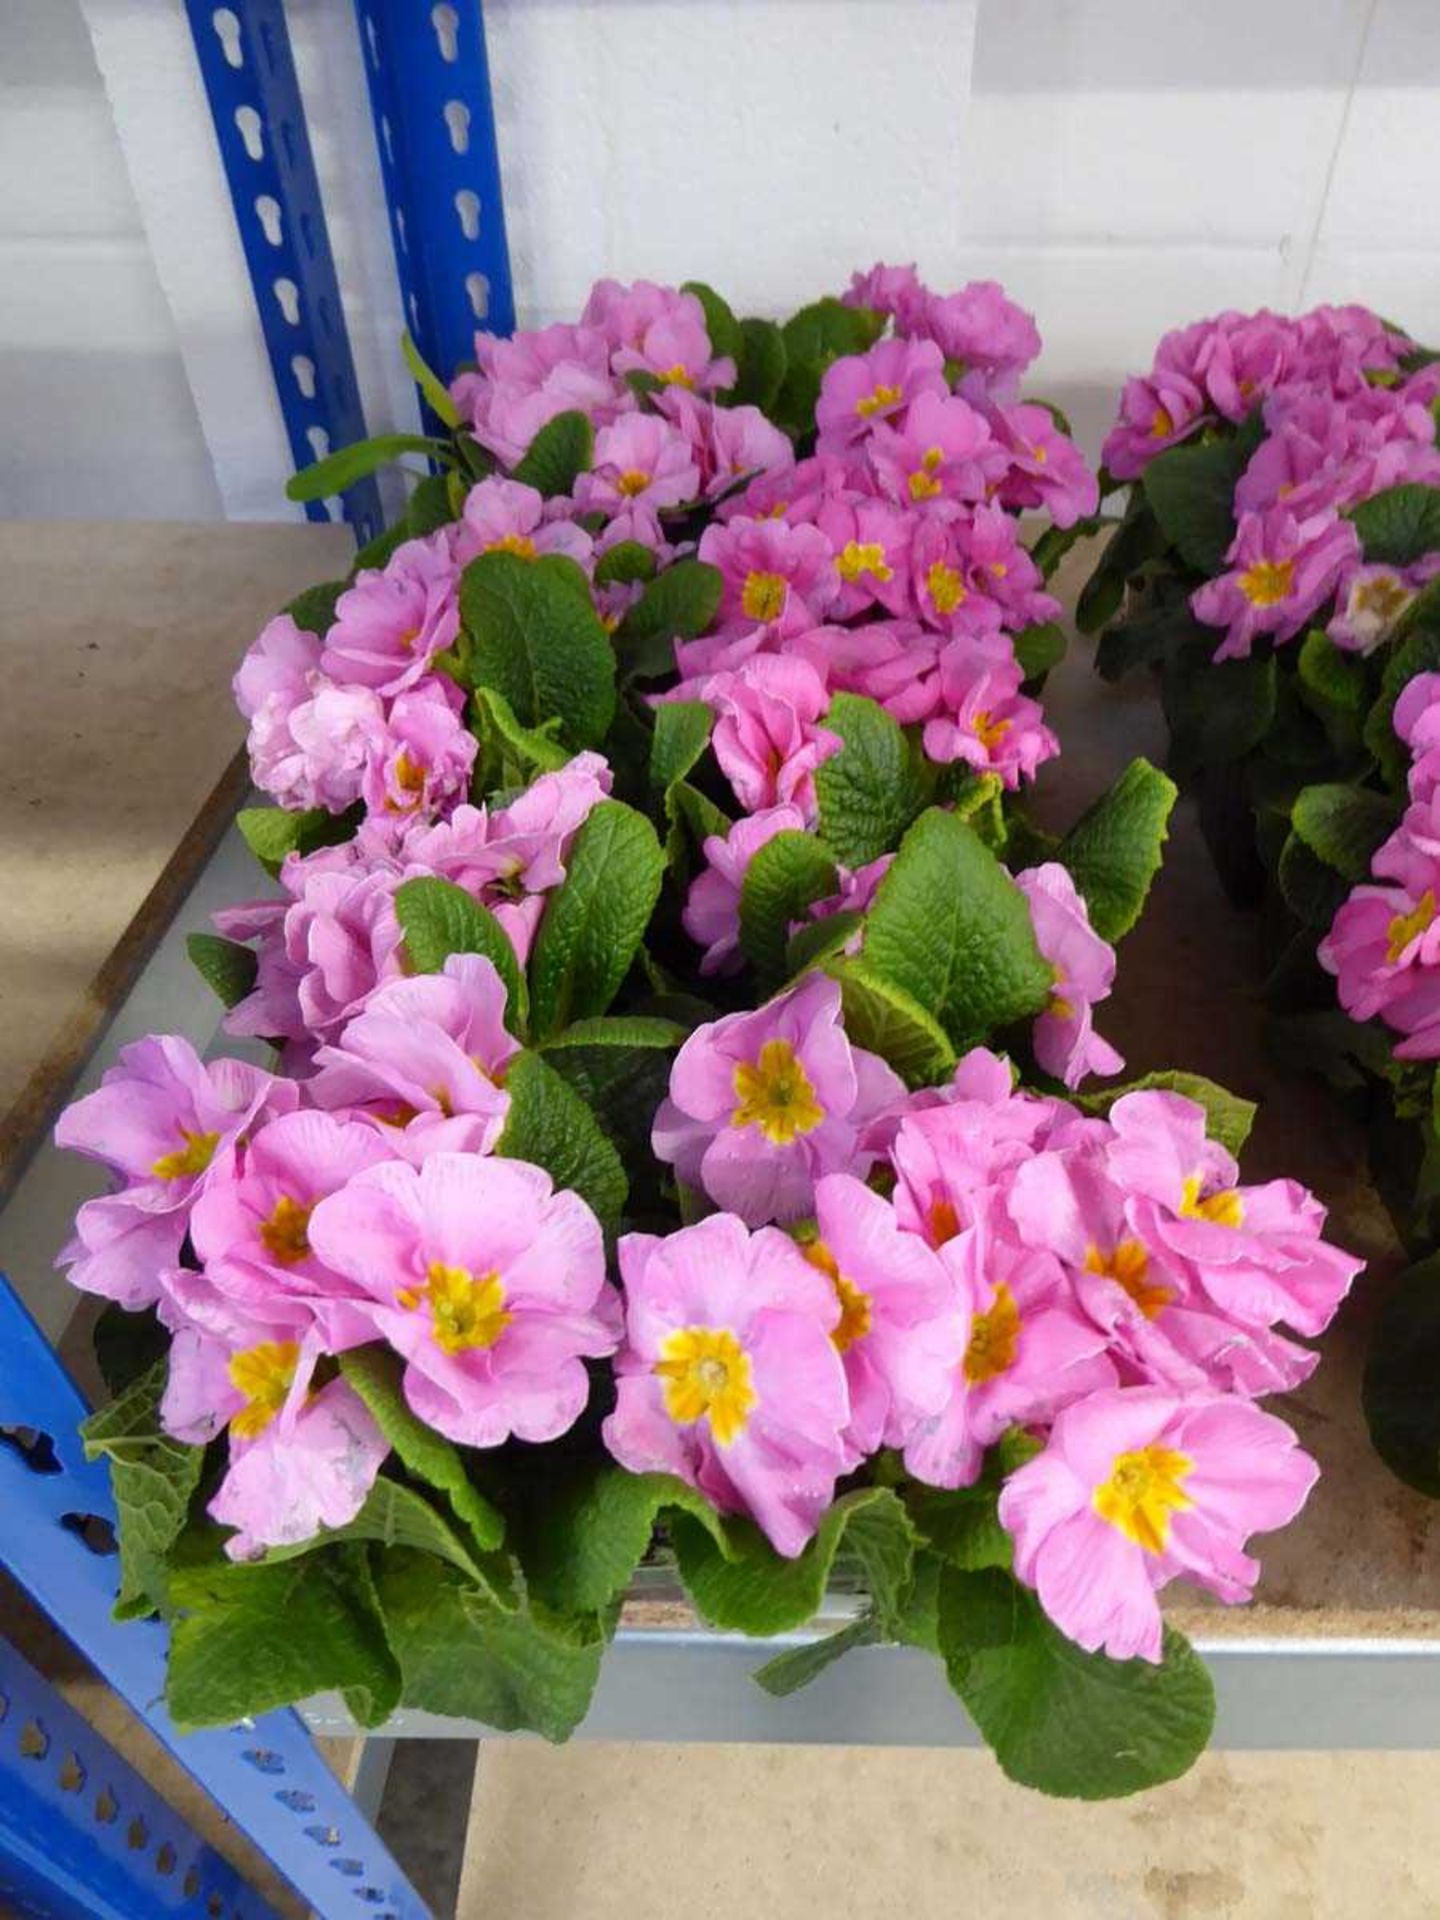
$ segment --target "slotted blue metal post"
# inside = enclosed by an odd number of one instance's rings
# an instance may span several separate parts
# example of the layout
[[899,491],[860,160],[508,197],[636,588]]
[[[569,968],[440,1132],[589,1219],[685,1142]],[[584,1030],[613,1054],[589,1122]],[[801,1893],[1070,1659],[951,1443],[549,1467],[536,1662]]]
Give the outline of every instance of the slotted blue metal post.
[[[282,0],[186,0],[186,11],[209,103],[291,451],[297,471],[340,447],[365,438],[367,432]],[[341,495],[343,511],[362,546],[383,528],[381,500],[373,475],[365,477]],[[306,503],[309,519],[329,519],[324,501]]]
[[354,0],[400,284],[409,329],[426,360],[447,380],[472,357],[476,328],[506,335],[514,330],[514,303],[491,87],[481,0],[431,5],[428,0]]
[[115,1522],[107,1466],[86,1461],[77,1429],[87,1410],[77,1389],[7,1281],[0,1275],[0,1562],[291,1885],[327,1920],[429,1920],[426,1906],[321,1757],[298,1714],[283,1710],[231,1729],[179,1733],[164,1706],[165,1630],[158,1622],[115,1622],[116,1561],[93,1551],[79,1532],[87,1518]]

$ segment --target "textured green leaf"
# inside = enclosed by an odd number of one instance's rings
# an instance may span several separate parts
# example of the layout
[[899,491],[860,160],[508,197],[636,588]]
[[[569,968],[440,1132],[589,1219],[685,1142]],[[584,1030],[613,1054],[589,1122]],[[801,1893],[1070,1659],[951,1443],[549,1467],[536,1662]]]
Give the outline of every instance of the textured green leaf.
[[970,1572],[991,1568],[1009,1569],[1012,1558],[1012,1544],[998,1518],[998,1476],[992,1475],[969,1487],[947,1490],[914,1484],[906,1491],[905,1504],[917,1532],[934,1554],[951,1565]]
[[1364,1372],[1363,1403],[1371,1437],[1380,1457],[1402,1481],[1433,1499],[1440,1499],[1440,1255],[1432,1255],[1401,1273],[1374,1323]]
[[786,948],[786,967],[790,975],[795,976],[839,953],[863,925],[863,914],[854,909],[842,909],[815,919],[802,922],[791,935]]
[[355,808],[337,816],[323,809],[296,811],[274,807],[241,808],[236,817],[237,827],[250,849],[269,873],[276,874],[284,860],[292,852],[306,855],[324,846],[343,843],[353,837],[361,812]]
[[893,716],[871,699],[841,692],[833,698],[824,724],[842,739],[842,750],[820,764],[814,773],[821,832],[837,860],[853,869],[895,849],[905,830],[925,806],[926,788],[917,754]]
[[200,932],[186,935],[186,948],[189,959],[226,1008],[233,1007],[253,990],[258,968],[258,957],[250,948],[215,934]]
[[640,945],[660,891],[665,861],[651,821],[620,802],[605,799],[593,808],[570,845],[565,882],[549,895],[529,963],[531,1025],[537,1038],[544,1040],[575,1020],[601,1015],[608,1009]]
[[1167,540],[1145,499],[1142,487],[1132,486],[1126,514],[1107,541],[1094,568],[1077,601],[1076,621],[1082,632],[1093,635],[1110,622],[1122,606],[1128,581],[1150,560],[1158,558],[1166,552]]
[[367,1704],[368,1724],[379,1724],[398,1702],[401,1676],[364,1574],[363,1548],[338,1547],[280,1564],[233,1565],[222,1561],[174,1571],[170,1595],[179,1612],[173,1621],[165,1696],[169,1711],[182,1730],[254,1717],[334,1687]]
[[1162,452],[1147,464],[1139,483],[1162,531],[1187,564],[1208,575],[1220,572],[1235,531],[1234,490],[1265,430],[1258,412],[1232,435],[1210,441],[1188,441]]
[[1308,631],[1296,659],[1300,681],[1307,694],[1323,706],[1355,714],[1363,713],[1367,698],[1367,676],[1364,660],[1339,648],[1323,630],[1319,628]]
[[457,885],[431,875],[403,882],[395,892],[396,915],[405,936],[405,948],[415,972],[439,972],[452,953],[477,953],[491,960],[507,990],[505,1021],[511,1031],[523,1036],[528,1012],[528,993],[511,940],[491,911]]
[[915,1535],[899,1498],[888,1488],[870,1487],[842,1496],[825,1515],[815,1536],[798,1558],[787,1559],[778,1554],[752,1522],[735,1518],[722,1522],[725,1544],[722,1548],[713,1530],[687,1513],[674,1513],[671,1534],[682,1579],[699,1614],[716,1627],[766,1637],[804,1625],[818,1611],[833,1564],[840,1550],[858,1563],[881,1621],[898,1612],[910,1577]]
[[203,1466],[204,1448],[175,1441],[160,1430],[159,1409],[168,1376],[168,1359],[161,1359],[116,1399],[84,1420],[80,1430],[87,1459],[108,1458],[116,1510],[121,1581],[114,1611],[119,1619],[141,1617],[166,1606],[169,1552],[184,1526]]
[[1054,621],[1031,625],[1015,635],[1013,641],[1015,654],[1027,682],[1039,679],[1058,666],[1065,656],[1067,645],[1064,629]]
[[813,427],[815,405],[823,373],[836,358],[867,352],[884,330],[887,317],[870,309],[846,306],[836,298],[828,296],[799,310],[784,323],[781,334],[786,356],[786,375],[773,404],[774,417],[784,426],[797,432]]
[[486,1584],[513,1608],[513,1582],[506,1557],[492,1553],[476,1554],[474,1546],[418,1491],[382,1474],[374,1483],[359,1513],[351,1522],[337,1529],[324,1529],[311,1540],[289,1547],[270,1549],[264,1557],[265,1564],[278,1564],[338,1542],[371,1542],[420,1550],[452,1565],[474,1581]]
[[714,716],[709,706],[701,701],[664,703],[655,710],[655,728],[651,752],[649,775],[651,785],[660,792],[666,792],[675,781],[682,780],[690,773],[709,745]]
[[1161,1091],[1177,1094],[1198,1104],[1205,1110],[1207,1134],[1238,1157],[1250,1133],[1258,1110],[1257,1104],[1200,1075],[1182,1071],[1161,1071],[1146,1075],[1125,1084],[1087,1095],[1076,1096],[1078,1103],[1087,1112],[1104,1116],[1119,1098],[1127,1094],[1146,1091]]
[[1163,1662],[1157,1666],[1139,1659],[1120,1661],[1084,1652],[1049,1623],[1033,1594],[1002,1571],[967,1572],[948,1567],[940,1578],[939,1641],[949,1680],[1010,1779],[1056,1796],[1093,1800],[1122,1796],[1180,1777],[1195,1762],[1208,1741],[1214,1718],[1214,1689],[1202,1662],[1178,1632],[1165,1629]]
[[626,540],[618,542],[599,557],[596,563],[594,577],[597,586],[647,582],[655,576],[657,565],[656,555],[653,549],[638,541]]
[[417,454],[448,464],[453,463],[454,455],[449,442],[423,436],[398,433],[378,436],[341,449],[302,468],[287,482],[285,490],[288,500],[302,503],[322,499],[345,492],[359,480],[408,453]]
[[1324,783],[1304,788],[1295,799],[1291,815],[1294,831],[1315,855],[1353,883],[1369,879],[1371,857],[1396,824],[1399,812],[1394,801],[1369,789],[1345,783]]
[[1440,549],[1440,488],[1417,483],[1406,483],[1385,490],[1359,503],[1350,511],[1368,564],[1409,566]]
[[336,580],[318,584],[304,590],[283,609],[300,629],[324,638],[335,621],[337,600],[349,585],[347,581]]
[[863,1615],[831,1634],[785,1652],[754,1671],[751,1678],[772,1697],[785,1697],[808,1685],[846,1653],[855,1648],[874,1644],[882,1637],[878,1623],[871,1615]]
[[811,833],[786,829],[764,844],[750,860],[742,883],[739,914],[741,946],[765,985],[775,984],[784,977],[790,922],[800,920],[810,903],[834,893],[838,884],[835,859],[826,844]]
[[547,498],[571,494],[577,475],[589,468],[593,457],[593,429],[587,416],[581,411],[568,411],[555,416],[538,431],[525,454],[513,470],[511,479],[534,488]]
[[1292,831],[1284,841],[1276,868],[1276,877],[1284,902],[1303,924],[1318,931],[1327,929],[1347,894],[1349,886],[1340,874],[1311,850],[1296,832]]
[[342,1374],[364,1403],[407,1472],[444,1495],[454,1515],[469,1532],[480,1552],[489,1552],[501,1546],[505,1526],[499,1513],[472,1484],[458,1448],[412,1413],[402,1391],[403,1362],[389,1347],[379,1343],[349,1350],[339,1358]]
[[1390,785],[1402,786],[1409,763],[1409,754],[1393,731],[1393,709],[1401,692],[1411,679],[1423,672],[1440,670],[1440,582],[1428,584],[1403,617],[1389,647],[1379,694],[1366,719],[1363,731],[1364,743],[1377,760]]
[[406,365],[435,416],[445,425],[453,429],[460,424],[460,414],[443,381],[427,363],[408,329],[402,331],[401,346]]
[[613,637],[614,653],[622,671],[630,678],[655,678],[675,671],[674,640],[701,636],[712,623],[720,603],[724,581],[718,569],[696,559],[686,557],[660,572],[646,587],[639,600],[623,617]]
[[587,1202],[608,1234],[616,1229],[627,1192],[627,1179],[618,1154],[581,1095],[538,1054],[524,1053],[510,1061],[505,1082],[511,1104],[496,1152],[543,1167],[550,1173],[556,1187],[573,1189]]
[[910,1087],[938,1084],[951,1077],[957,1057],[948,1035],[931,1013],[900,986],[873,973],[862,957],[832,959],[825,968],[840,984],[845,1028],[851,1042],[881,1056]]
[[1048,999],[1053,976],[1036,947],[1027,902],[1007,871],[965,822],[934,808],[912,825],[868,912],[863,959],[866,972],[898,987],[939,1022],[957,1049],[968,1047],[1011,1023],[1038,1014]]
[[738,360],[737,383],[731,394],[732,403],[738,405],[755,405],[768,415],[772,413],[786,375],[787,357],[784,341],[778,326],[763,318],[745,318],[740,323],[742,345]]
[[682,284],[681,291],[692,295],[698,299],[704,311],[706,328],[714,355],[738,359],[742,350],[742,338],[739,323],[730,306],[712,287],[700,281],[690,280]]
[[401,1667],[403,1700],[407,1706],[481,1722],[503,1732],[532,1731],[555,1743],[569,1738],[589,1708],[607,1639],[604,1622],[555,1620],[534,1607],[512,1614],[498,1610],[453,1570],[427,1557],[396,1549],[380,1555],[375,1584],[388,1638]]
[[[1162,702],[1171,733],[1170,768],[1182,777],[1239,760],[1271,732],[1277,709],[1277,668],[1273,653],[1215,663],[1208,647],[1173,652],[1166,662],[1161,681]],[[1221,634],[1212,628],[1211,635],[1218,645]]]
[[1063,839],[1055,857],[1068,869],[1088,907],[1091,924],[1102,938],[1113,943],[1131,929],[1141,914],[1152,881],[1159,867],[1177,790],[1172,780],[1142,759],[1136,759],[1088,810]]
[[503,695],[522,727],[537,728],[557,718],[564,738],[573,748],[599,747],[608,731],[615,709],[614,658],[608,637],[590,599],[587,581],[573,561],[557,554],[530,559],[497,550],[480,556],[463,570],[460,587],[461,617],[470,639],[469,670],[475,686],[490,686]]
[[720,1552],[730,1548],[721,1520],[704,1496],[676,1477],[661,1473],[633,1474],[607,1461],[590,1461],[568,1476],[557,1475],[516,1505],[517,1545],[529,1591],[549,1608],[580,1613],[601,1611],[624,1595],[662,1516],[684,1513],[710,1534]]
[[504,696],[493,688],[481,686],[474,690],[476,716],[482,726],[492,732],[527,768],[539,773],[558,771],[567,764],[572,756],[553,736],[554,722],[543,729],[526,728],[518,721]]

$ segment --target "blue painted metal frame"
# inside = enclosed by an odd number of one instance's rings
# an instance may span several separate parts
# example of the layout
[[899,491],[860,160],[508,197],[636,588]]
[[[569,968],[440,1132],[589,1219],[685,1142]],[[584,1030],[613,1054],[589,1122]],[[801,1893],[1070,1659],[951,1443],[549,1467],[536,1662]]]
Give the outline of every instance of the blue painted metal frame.
[[4,1909],[61,1920],[151,1920],[276,1920],[274,1909],[245,1885],[232,1865],[203,1841],[96,1731],[13,1649],[0,1641],[0,1900],[14,1903]]
[[324,1920],[428,1920],[427,1908],[323,1760],[297,1713],[280,1711],[236,1728],[180,1734],[164,1706],[165,1631],[160,1624],[114,1621],[115,1561],[92,1551],[77,1529],[88,1516],[114,1523],[108,1468],[85,1460],[77,1429],[87,1410],[76,1387],[7,1281],[0,1280],[0,1561],[226,1813]]
[[514,302],[490,78],[481,0],[455,0],[432,6],[428,0],[354,0],[399,278],[409,329],[426,360],[447,380],[473,357],[476,328],[506,335],[514,330]]
[[[365,438],[367,432],[282,0],[186,0],[186,11],[208,99],[282,413],[297,471],[339,447]],[[367,476],[343,493],[341,506],[363,546],[384,524],[375,478]],[[313,521],[331,518],[323,501],[305,506]]]

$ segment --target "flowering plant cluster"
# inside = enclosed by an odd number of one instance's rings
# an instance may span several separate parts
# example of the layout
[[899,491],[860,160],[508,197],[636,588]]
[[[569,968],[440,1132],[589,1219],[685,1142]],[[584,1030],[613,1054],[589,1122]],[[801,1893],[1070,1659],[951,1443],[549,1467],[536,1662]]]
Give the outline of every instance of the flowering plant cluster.
[[1440,891],[1440,841],[1434,826],[1440,755],[1440,447],[1436,443],[1440,359],[1363,307],[1321,308],[1295,319],[1228,313],[1165,336],[1149,375],[1127,381],[1101,484],[1129,483],[1128,507],[1081,599],[1081,621],[1102,632],[1097,665],[1110,678],[1145,663],[1157,670],[1172,743],[1172,770],[1193,785],[1221,877],[1240,904],[1265,906],[1273,966],[1266,989],[1276,1050],[1354,1096],[1368,1123],[1375,1179],[1413,1260],[1375,1332],[1366,1381],[1367,1414],[1380,1452],[1407,1480],[1440,1498],[1440,1267],[1440,1132],[1436,1064],[1440,1056],[1440,946],[1433,928]]
[[[1175,787],[1140,760],[1057,842],[1024,817],[1018,790],[1057,748],[1039,704],[1057,613],[1016,515],[1042,509],[1062,535],[1094,510],[1098,488],[1051,412],[1014,396],[1039,337],[995,286],[936,296],[906,270],[878,268],[786,322],[739,321],[710,289],[597,286],[579,325],[477,342],[477,366],[448,388],[418,369],[448,437],[419,443],[447,470],[417,485],[406,525],[267,626],[236,676],[256,780],[278,804],[240,817],[276,887],[190,943],[237,1036],[275,1052],[203,1062],[177,1037],[142,1040],[60,1121],[59,1140],[105,1165],[114,1189],[85,1204],[64,1259],[73,1283],[109,1298],[101,1344],[120,1391],[86,1431],[111,1462],[122,1525],[122,1609],[171,1619],[170,1707],[181,1722],[221,1721],[334,1687],[368,1725],[406,1703],[562,1738],[581,1720],[638,1564],[663,1564],[710,1624],[762,1636],[806,1626],[830,1593],[852,1596],[846,1625],[761,1670],[762,1685],[786,1693],[854,1644],[893,1639],[928,1647],[1014,1778],[1091,1798],[1173,1778],[1206,1742],[1210,1682],[1156,1597],[1176,1577],[1243,1601],[1259,1573],[1245,1543],[1300,1510],[1317,1469],[1259,1397],[1298,1384],[1359,1264],[1323,1239],[1323,1209],[1293,1182],[1243,1185],[1236,1162],[1252,1110],[1211,1084],[1173,1072],[1106,1088],[1125,1064],[1094,1024],[1158,863]],[[300,483],[327,492],[379,454],[340,453]]]

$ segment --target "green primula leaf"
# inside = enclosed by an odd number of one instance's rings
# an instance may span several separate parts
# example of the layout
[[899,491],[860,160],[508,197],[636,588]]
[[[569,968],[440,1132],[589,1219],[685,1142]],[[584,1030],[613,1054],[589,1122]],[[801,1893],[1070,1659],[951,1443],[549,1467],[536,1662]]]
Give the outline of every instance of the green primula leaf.
[[1284,902],[1302,923],[1317,930],[1327,929],[1348,893],[1347,883],[1336,869],[1313,853],[1297,832],[1292,831],[1284,841],[1276,868],[1276,877]]
[[927,800],[921,760],[893,716],[871,699],[842,692],[833,697],[825,723],[843,742],[841,751],[821,763],[814,773],[821,832],[838,861],[854,869],[894,849]]
[[1337,647],[1323,629],[1309,630],[1301,645],[1297,659],[1299,679],[1305,692],[1324,707],[1356,714],[1363,712],[1367,694],[1367,678],[1364,660]]
[[232,1008],[252,991],[258,970],[257,954],[248,947],[214,934],[201,932],[186,935],[186,948],[189,959],[226,1008]]
[[1054,621],[1031,625],[1015,635],[1013,641],[1016,658],[1022,669],[1026,682],[1038,680],[1059,665],[1065,656],[1067,645],[1064,629]]
[[786,969],[792,977],[802,973],[839,953],[863,925],[863,914],[854,909],[842,909],[822,917],[804,922],[791,934],[786,950]]
[[1165,536],[1187,564],[1210,576],[1220,572],[1235,532],[1234,489],[1265,432],[1258,412],[1232,435],[1210,441],[1188,441],[1162,452],[1148,463],[1138,483]]
[[500,1547],[504,1537],[504,1519],[472,1484],[458,1448],[412,1413],[403,1393],[403,1361],[385,1345],[377,1343],[353,1349],[340,1356],[341,1373],[365,1405],[407,1472],[444,1495],[457,1520],[468,1530],[480,1552],[490,1552]]
[[567,764],[572,756],[553,736],[554,721],[541,730],[521,726],[503,695],[493,688],[483,686],[475,688],[474,697],[476,716],[527,768],[539,773],[558,771]]
[[1239,760],[1270,733],[1277,711],[1277,669],[1274,654],[1215,662],[1207,650],[1188,650],[1169,656],[1161,676],[1162,705],[1171,731],[1170,768],[1182,777]]
[[862,957],[831,959],[825,970],[840,983],[845,1029],[852,1043],[880,1055],[911,1088],[942,1083],[953,1071],[957,1057],[948,1035],[931,1013],[900,986],[873,973]]
[[92,1343],[101,1378],[112,1396],[119,1397],[159,1362],[168,1358],[172,1338],[161,1324],[153,1307],[131,1312],[112,1300],[103,1306],[93,1328]]
[[675,671],[674,642],[677,638],[694,638],[704,633],[718,612],[724,581],[718,569],[694,558],[685,558],[662,571],[646,587],[639,600],[626,613],[613,635],[614,654],[622,672],[629,678],[655,678]]
[[663,1515],[685,1514],[710,1535],[718,1551],[730,1551],[725,1525],[705,1497],[676,1477],[659,1472],[634,1474],[607,1461],[591,1461],[567,1477],[551,1476],[544,1488],[516,1503],[517,1546],[529,1591],[548,1607],[564,1612],[600,1612],[624,1595]]
[[654,578],[657,567],[656,555],[653,549],[636,540],[625,540],[617,543],[600,556],[596,563],[594,575],[595,585],[601,586],[647,582]]
[[601,1015],[608,1009],[642,941],[660,891],[665,861],[651,821],[622,803],[606,799],[593,808],[575,836],[568,855],[566,881],[549,895],[529,962],[531,1026],[537,1039],[543,1040],[575,1020]]
[[348,587],[348,581],[328,581],[305,589],[283,609],[300,629],[324,639],[335,621],[337,600]]
[[522,727],[537,728],[558,719],[563,737],[573,748],[598,747],[604,740],[615,711],[614,659],[609,639],[591,601],[585,576],[571,559],[556,554],[530,559],[496,550],[479,556],[463,570],[460,586],[461,620],[470,639],[469,672],[474,685],[492,687],[503,695]]
[[1048,1621],[1034,1595],[1001,1570],[966,1572],[948,1566],[940,1578],[939,1641],[950,1682],[1011,1780],[1061,1797],[1097,1800],[1129,1794],[1180,1777],[1205,1749],[1214,1720],[1214,1692],[1204,1665],[1179,1632],[1165,1629],[1163,1662],[1117,1661],[1081,1650]]
[[513,1614],[500,1611],[452,1569],[430,1557],[395,1548],[379,1556],[375,1585],[388,1639],[400,1666],[402,1697],[407,1706],[481,1722],[503,1732],[532,1731],[556,1743],[571,1736],[589,1708],[607,1639],[605,1623],[595,1619],[556,1619],[534,1606]]
[[341,449],[305,467],[292,476],[285,488],[287,498],[295,502],[310,502],[343,493],[361,479],[406,454],[418,454],[447,465],[454,465],[455,455],[449,442],[424,436],[397,433],[375,437]]
[[973,1045],[1003,1027],[1038,1014],[1048,1000],[1053,978],[1035,943],[1027,901],[1006,870],[969,826],[952,815],[932,808],[910,828],[868,911],[863,958],[866,973],[897,986],[938,1022],[958,1050]]
[[1384,1462],[1402,1481],[1433,1499],[1440,1499],[1440,1255],[1432,1255],[1403,1271],[1376,1319],[1370,1338],[1363,1383],[1363,1404],[1373,1443]]
[[693,280],[682,283],[681,291],[692,295],[698,299],[704,311],[706,329],[714,355],[738,360],[742,350],[742,340],[740,325],[728,303],[712,288],[705,283]]
[[801,919],[810,903],[834,893],[838,884],[836,861],[826,844],[811,833],[786,829],[761,846],[749,862],[742,884],[739,913],[741,947],[765,985],[773,985],[784,977],[790,922]]
[[143,1617],[167,1605],[168,1553],[185,1525],[190,1502],[199,1483],[205,1449],[176,1441],[160,1430],[159,1409],[168,1377],[168,1358],[159,1360],[115,1400],[88,1417],[79,1428],[87,1459],[108,1458],[116,1511],[121,1579],[114,1612],[121,1619]]
[[673,1053],[688,1035],[689,1028],[669,1019],[641,1014],[578,1021],[545,1044],[545,1059],[584,1100],[607,1135],[613,1140],[633,1175],[653,1159],[650,1143],[654,1114],[667,1089]]
[[972,1486],[949,1490],[914,1484],[906,1491],[905,1504],[917,1532],[934,1554],[950,1565],[970,1572],[991,1568],[1009,1569],[1012,1557],[1012,1542],[998,1520],[999,1477],[993,1472]]
[[506,1556],[493,1553],[477,1554],[458,1528],[447,1521],[420,1492],[382,1474],[376,1479],[357,1516],[343,1527],[322,1530],[313,1538],[293,1546],[270,1549],[264,1557],[265,1564],[278,1564],[333,1544],[348,1542],[370,1542],[420,1550],[454,1566],[470,1579],[486,1585],[502,1604],[515,1607],[513,1576]]
[[730,395],[733,404],[755,406],[768,415],[772,413],[784,382],[788,363],[784,340],[777,324],[763,318],[745,318],[740,323],[742,346],[738,357],[737,382]]
[[1076,521],[1068,529],[1049,525],[1037,538],[1030,550],[1031,557],[1044,578],[1048,580],[1067,553],[1082,540],[1094,537],[1105,523],[1099,513]]
[[785,1697],[806,1686],[846,1653],[856,1648],[874,1644],[882,1638],[878,1622],[866,1614],[833,1633],[783,1653],[754,1671],[751,1678],[772,1697]]
[[1325,783],[1304,788],[1295,798],[1291,814],[1294,831],[1314,854],[1352,883],[1369,879],[1371,857],[1396,824],[1398,811],[1395,801],[1368,789],[1345,783]]
[[1167,539],[1145,500],[1142,488],[1133,486],[1125,517],[1109,538],[1076,604],[1076,621],[1082,632],[1095,634],[1112,620],[1124,600],[1127,582],[1151,560],[1157,559],[1166,552]]
[[522,1053],[509,1062],[505,1081],[511,1104],[496,1152],[540,1166],[549,1172],[556,1187],[574,1189],[590,1207],[608,1235],[615,1232],[627,1193],[627,1180],[619,1155],[581,1095],[538,1054]]
[[446,426],[453,429],[459,425],[461,416],[444,383],[436,372],[427,364],[408,329],[402,330],[401,349],[407,367],[435,416]]
[[1366,563],[1407,567],[1440,548],[1440,488],[1417,483],[1404,483],[1371,496],[1349,512],[1360,538]]
[[622,1015],[579,1019],[543,1043],[543,1050],[553,1058],[554,1054],[599,1049],[606,1051],[673,1050],[688,1036],[689,1029],[677,1021],[652,1015]]
[[[334,1547],[282,1564],[232,1564],[221,1561],[175,1569],[169,1589],[177,1614],[172,1622],[165,1702],[181,1730],[251,1718],[328,1689],[341,1689],[366,1711],[368,1725],[381,1723],[399,1702],[400,1672],[373,1601],[361,1547]],[[427,1556],[425,1565],[442,1567]]]
[[460,513],[451,497],[451,475],[437,474],[423,477],[412,488],[407,504],[404,524],[406,536],[411,538],[426,536],[455,521]]
[[554,416],[537,432],[526,453],[513,470],[510,479],[534,488],[546,498],[571,494],[577,475],[589,468],[593,457],[594,436],[591,422],[582,411],[568,411]]
[[790,1560],[779,1555],[752,1521],[738,1519],[722,1521],[724,1547],[712,1527],[683,1512],[675,1512],[670,1526],[681,1577],[699,1614],[716,1627],[762,1637],[792,1630],[808,1622],[819,1608],[838,1552],[858,1563],[881,1624],[899,1612],[910,1577],[915,1534],[898,1496],[888,1488],[872,1487],[841,1496],[823,1517],[816,1535],[798,1557]]
[[1238,1156],[1250,1134],[1258,1109],[1257,1104],[1202,1076],[1182,1071],[1162,1071],[1149,1074],[1125,1084],[1087,1095],[1076,1096],[1078,1104],[1087,1112],[1104,1116],[1121,1096],[1137,1092],[1156,1091],[1175,1093],[1205,1108],[1207,1134],[1234,1156]]
[[714,716],[712,710],[702,701],[664,703],[655,710],[655,726],[650,759],[649,775],[651,786],[663,793],[690,773],[709,745]]
[[1178,794],[1174,782],[1144,760],[1136,759],[1088,810],[1062,840],[1055,857],[1067,868],[1085,900],[1093,928],[1108,942],[1114,943],[1132,928],[1142,912],[1151,883],[1160,865],[1171,812]]
[[395,912],[405,937],[405,950],[415,972],[441,972],[446,958],[455,953],[478,953],[492,962],[506,989],[505,1022],[510,1031],[523,1038],[528,1014],[528,992],[512,943],[493,914],[457,884],[432,876],[425,876],[403,882],[395,892]]
[[1440,583],[1431,583],[1412,604],[1399,624],[1383,671],[1380,692],[1365,721],[1363,731],[1364,744],[1376,758],[1389,784],[1398,788],[1404,781],[1409,762],[1408,752],[1393,731],[1393,712],[1397,699],[1409,681],[1421,673],[1440,670]]
[[773,404],[773,414],[780,424],[798,433],[812,429],[821,379],[828,366],[838,358],[867,352],[885,329],[886,316],[869,309],[847,306],[830,295],[799,310],[783,324],[781,335],[786,357],[786,374]]
[[236,817],[236,825],[251,851],[273,877],[291,851],[306,855],[324,846],[340,844],[352,838],[363,811],[358,806],[336,816],[323,809],[293,811],[276,807],[241,808]]

